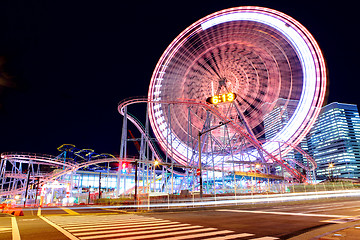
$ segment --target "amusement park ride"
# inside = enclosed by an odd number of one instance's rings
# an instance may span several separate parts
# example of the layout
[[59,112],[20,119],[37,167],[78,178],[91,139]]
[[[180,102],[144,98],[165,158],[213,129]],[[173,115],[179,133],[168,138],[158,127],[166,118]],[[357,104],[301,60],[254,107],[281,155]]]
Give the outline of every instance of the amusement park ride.
[[[119,103],[118,111],[124,116],[119,156],[95,154],[92,150],[80,150],[71,145],[63,145],[59,150],[63,152],[57,157],[41,155],[16,153],[2,153],[1,158],[1,196],[28,195],[28,185],[35,184],[42,186],[52,181],[64,179],[66,175],[75,174],[77,170],[97,165],[99,172],[109,162],[121,162],[115,171],[117,176],[117,184],[114,190],[115,197],[132,189],[145,193],[162,192],[169,194],[179,193],[183,190],[197,191],[214,194],[222,192],[240,192],[246,190],[246,184],[253,184],[253,179],[257,178],[259,184],[264,184],[262,191],[271,191],[271,184],[279,182],[314,182],[315,161],[298,146],[315,121],[323,104],[326,88],[326,72],[324,60],[320,48],[308,30],[294,19],[278,11],[261,7],[238,7],[223,10],[209,15],[199,20],[187,28],[174,39],[162,55],[156,66],[151,79],[147,97],[126,99]],[[132,123],[139,131],[139,157],[127,159],[128,131],[128,122]],[[142,103],[146,108],[145,124],[129,113],[129,108]],[[122,162],[132,163],[136,169],[131,178],[121,173]],[[52,166],[48,172],[42,172],[44,166]],[[70,158],[65,155],[71,152],[77,157]],[[125,181],[132,181],[127,186]]]

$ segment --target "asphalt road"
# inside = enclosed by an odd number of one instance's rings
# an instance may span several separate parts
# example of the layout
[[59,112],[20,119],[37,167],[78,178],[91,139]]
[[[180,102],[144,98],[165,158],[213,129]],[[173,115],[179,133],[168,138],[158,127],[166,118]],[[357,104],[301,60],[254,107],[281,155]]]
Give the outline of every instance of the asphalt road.
[[360,198],[343,201],[316,202],[297,204],[278,204],[274,206],[258,206],[258,205],[242,207],[237,206],[222,208],[186,211],[173,211],[129,213],[125,214],[122,210],[95,207],[71,208],[67,207],[48,209],[43,208],[24,211],[25,216],[13,218],[3,214],[0,218],[0,239],[18,240],[53,239],[259,239],[263,240],[280,239],[286,239],[326,226],[333,225],[340,226],[347,222],[360,220]]

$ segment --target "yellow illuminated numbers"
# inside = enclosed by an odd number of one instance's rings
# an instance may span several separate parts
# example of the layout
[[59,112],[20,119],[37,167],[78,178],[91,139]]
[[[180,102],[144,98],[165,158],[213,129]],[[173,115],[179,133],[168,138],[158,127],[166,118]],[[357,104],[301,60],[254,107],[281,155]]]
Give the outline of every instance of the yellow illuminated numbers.
[[231,102],[235,100],[236,96],[236,94],[231,92],[229,93],[217,95],[207,98],[207,102],[212,104],[216,104],[224,102]]
[[227,94],[227,101],[232,102],[234,99],[235,98],[234,93],[231,93],[231,92]]
[[212,99],[212,103],[215,104],[219,103],[219,96],[213,96]]

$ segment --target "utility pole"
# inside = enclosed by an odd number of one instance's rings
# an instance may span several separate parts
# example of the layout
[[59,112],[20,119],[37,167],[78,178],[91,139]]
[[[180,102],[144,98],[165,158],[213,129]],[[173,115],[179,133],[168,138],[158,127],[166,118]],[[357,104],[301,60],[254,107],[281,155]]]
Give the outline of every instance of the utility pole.
[[199,174],[200,193],[200,199],[202,199],[203,195],[203,187],[202,176],[202,172],[201,155],[201,136],[202,134],[199,130],[198,135],[198,144],[199,158],[198,162]]
[[198,145],[199,157],[198,161],[199,175],[200,193],[200,199],[202,199],[203,195],[203,189],[202,172],[201,155],[201,136],[206,133],[211,131],[221,126],[225,125],[231,121],[228,121],[224,123],[222,122],[218,125],[207,130],[202,132],[200,130],[198,133]]
[[99,174],[99,193],[98,196],[99,194],[98,199],[102,198],[101,197],[101,171]]
[[134,201],[136,206],[137,204],[137,184],[138,178],[137,180],[138,170],[138,160],[135,160],[135,188]]

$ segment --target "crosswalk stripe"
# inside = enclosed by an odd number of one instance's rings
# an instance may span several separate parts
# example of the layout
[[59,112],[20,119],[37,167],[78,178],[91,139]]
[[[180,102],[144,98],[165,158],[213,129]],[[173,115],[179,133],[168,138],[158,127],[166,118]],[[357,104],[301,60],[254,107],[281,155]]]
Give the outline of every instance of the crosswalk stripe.
[[[114,220],[110,219],[106,221],[96,221],[96,224],[108,224],[109,222],[114,223],[120,223],[118,224],[125,223],[137,223],[141,222],[158,221],[165,221],[162,219],[146,219],[128,220]],[[70,226],[80,226],[93,225],[94,223],[94,221],[90,222],[84,222],[78,221],[80,222],[62,222],[64,223],[59,222],[59,224]]]
[[[99,221],[103,221],[111,217],[111,218],[118,219],[126,219],[130,220],[135,219],[151,219],[155,217],[153,217],[135,216],[130,214],[128,215],[120,215],[116,214],[118,215],[102,215],[98,216]],[[82,219],[88,221],[90,221],[89,220],[88,216],[84,215],[77,215],[79,216],[74,216],[73,222],[79,221]],[[65,218],[62,216],[50,216],[51,218],[56,219],[60,221],[65,221]]]
[[[187,237],[185,236],[176,236],[177,235],[182,235],[196,233],[200,232],[213,231],[218,230],[215,228],[204,228],[200,229],[197,229],[185,231],[181,231],[168,233],[168,232],[164,233],[145,235],[143,235],[127,237],[121,237],[122,240],[135,240],[140,239],[155,238],[159,238],[163,239],[165,237],[169,237],[169,235],[174,236],[175,236],[177,237],[171,237],[168,239],[183,239],[180,237]],[[222,230],[224,231],[218,231],[212,233],[215,234],[213,233],[219,234],[223,234],[232,233],[232,231],[226,230]],[[194,238],[195,235],[195,238],[197,234],[193,234],[191,238]],[[114,240],[119,238],[114,238],[112,239],[107,239],[110,240]],[[82,239],[86,239],[84,238],[79,238]],[[191,235],[186,235],[189,236]],[[116,237],[118,236],[113,236]]]
[[[104,231],[95,231],[89,228],[87,232],[79,233],[72,231],[73,234],[77,236],[83,236],[95,234],[102,234],[111,233],[130,232],[134,232],[134,230],[137,231],[137,230],[133,228],[124,226],[123,229],[119,228],[117,228],[113,230],[107,230],[101,229]],[[149,230],[162,229],[162,231],[166,231],[168,229],[166,228],[183,227],[191,225],[189,224],[173,224],[175,225],[167,226],[157,226],[153,227],[150,225],[152,227],[146,227],[139,229],[142,230]],[[173,230],[175,229],[170,229]],[[150,231],[145,231],[148,232]],[[135,232],[137,233],[139,232]]]
[[0,227],[0,233],[3,232],[13,231],[12,230],[12,228],[10,227]]
[[265,236],[267,237],[254,238],[250,240],[275,240],[280,238],[275,237],[271,237]]
[[38,217],[47,223],[52,226],[60,232],[62,233],[71,240],[77,240],[79,239],[72,234],[65,230],[61,227],[54,223],[48,219],[42,216],[40,216]]
[[[152,226],[157,227],[155,226],[163,227],[163,226],[167,227],[167,225],[175,225],[180,223],[178,222],[169,222],[165,223],[159,223],[148,225],[150,224],[134,225],[124,225],[126,226],[111,225],[111,227],[94,226],[90,228],[76,229],[72,229],[66,228],[67,230],[71,230],[71,232],[79,232],[86,231],[105,230],[120,229],[124,228],[136,230],[137,228],[141,228],[148,226]],[[189,225],[191,224],[186,224]]]
[[[135,223],[123,223],[101,224],[96,224],[96,226],[116,226],[122,226],[139,225],[145,224],[158,223],[168,223],[172,221],[167,220],[163,220],[161,221],[150,221]],[[65,228],[70,230],[75,229],[80,229],[92,227],[94,225],[79,226],[71,227],[67,227],[67,225],[60,225],[63,226]]]
[[[94,221],[84,222],[79,220],[78,222],[62,222],[58,221],[58,224],[61,225],[73,226],[86,225],[93,225],[94,223]],[[113,223],[126,223],[148,221],[159,221],[159,219],[153,219],[149,218],[151,219],[144,219],[124,220],[118,220],[112,221],[110,220]],[[109,222],[109,220],[104,220],[102,221],[96,221],[96,224],[108,224]]]
[[[220,230],[218,231],[204,232],[196,234],[180,236],[164,238],[160,238],[163,240],[165,239],[168,240],[172,240],[177,239],[175,240],[187,239],[200,238],[217,235],[233,233],[233,231],[227,230]],[[164,235],[158,236],[151,235],[149,236],[144,236],[147,238],[152,237],[150,238],[157,237],[161,237]],[[140,239],[144,239],[140,237],[138,238],[124,238],[124,240],[127,239],[125,240],[135,239],[133,240]],[[176,235],[173,233],[171,233],[171,235]],[[182,234],[184,233],[180,233],[178,234]]]
[[246,233],[242,233],[238,234],[234,234],[223,236],[218,237],[206,238],[206,240],[222,240],[233,239],[247,237],[254,236],[254,234]]
[[[181,233],[189,232],[184,230],[200,228],[202,228],[202,226],[188,226],[184,227],[181,227],[169,229],[162,229],[147,231],[126,232],[120,233],[122,232],[120,232],[112,234],[94,235],[97,232],[88,234],[86,235],[92,235],[94,236],[89,236],[81,237],[84,235],[78,234],[73,234],[76,236],[80,238],[81,239],[94,239],[99,237],[100,236],[103,238],[116,237],[120,237],[136,235],[144,234],[157,233],[161,232],[163,234],[170,234],[167,232],[177,231],[181,231]],[[200,229],[201,232],[202,229]],[[193,230],[188,230],[191,231]]]
[[[66,219],[62,217],[49,217],[52,221],[60,226],[76,239],[84,240],[103,239],[119,239],[126,240],[149,239],[176,240],[200,238],[210,240],[222,240],[244,238],[248,238],[254,236],[254,234],[248,233],[237,233],[231,230],[220,230],[216,228],[207,227],[198,225],[194,225],[151,217],[133,215],[100,217],[90,221],[87,217],[80,216],[66,217]],[[257,238],[250,238],[253,240],[274,240],[279,238],[268,236]]]

